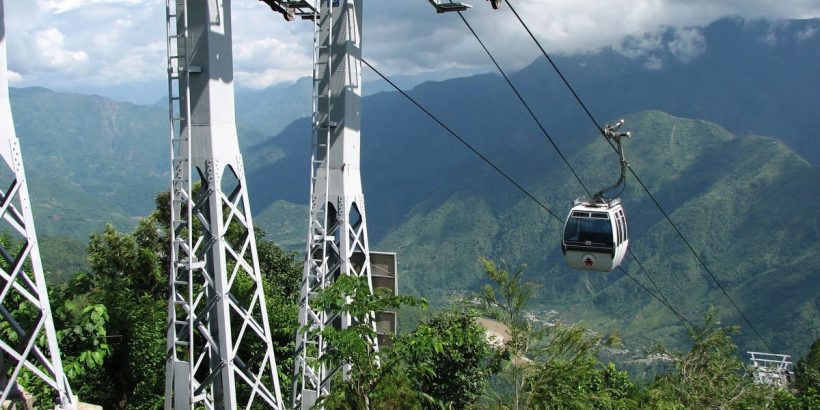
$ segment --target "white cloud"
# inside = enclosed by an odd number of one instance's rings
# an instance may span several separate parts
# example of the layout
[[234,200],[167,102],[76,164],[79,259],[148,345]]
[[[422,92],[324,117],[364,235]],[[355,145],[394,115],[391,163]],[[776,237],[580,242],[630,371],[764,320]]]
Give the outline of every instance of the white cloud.
[[758,41],[762,44],[766,46],[771,47],[775,46],[777,42],[777,36],[775,31],[771,30],[769,30],[766,34],[758,38]]
[[88,61],[89,57],[87,53],[83,51],[73,51],[65,48],[65,36],[62,32],[55,28],[50,28],[44,30],[33,32],[29,38],[29,44],[35,62],[44,67],[49,68],[58,68],[70,72],[75,71]]
[[703,35],[698,29],[692,28],[683,28],[685,29],[676,30],[673,38],[668,45],[669,50],[676,58],[682,62],[688,62],[696,57],[706,51],[706,40]]
[[167,64],[165,58],[165,48],[166,46],[164,41],[159,41],[144,45],[131,48],[128,54],[122,56],[106,65],[99,73],[98,81],[102,84],[121,84],[135,81],[140,82],[148,80],[164,80]]
[[652,70],[658,70],[662,69],[664,65],[663,60],[656,56],[652,56],[648,57],[643,65],[645,69]]
[[798,41],[805,41],[815,37],[815,36],[820,30],[817,26],[809,26],[795,34]]
[[109,5],[126,4],[140,4],[144,2],[143,0],[42,0],[40,3],[42,8],[47,11],[59,14],[86,7],[92,7],[96,5],[109,4]]
[[628,36],[621,42],[613,45],[614,50],[627,57],[632,58],[642,57],[660,50],[664,48],[663,39],[663,30],[648,32],[633,36]]
[[643,67],[650,70],[658,70],[664,67],[663,57],[671,58],[685,63],[691,61],[706,51],[707,45],[706,39],[698,28],[690,27],[679,28],[662,26],[653,31],[647,32],[632,36],[627,36],[619,43],[612,45],[613,50],[624,56],[635,59],[644,59]]
[[14,71],[8,69],[7,74],[9,83],[13,84],[21,82],[23,80],[22,76],[18,73]]
[[[132,82],[157,83],[162,90],[165,79],[165,0],[6,0],[7,36],[10,68],[20,75],[20,85],[40,85],[59,89],[65,85],[101,87]],[[768,18],[807,18],[820,16],[820,3],[816,0],[592,0],[577,1],[555,0],[512,0],[513,4],[548,51],[557,54],[589,53],[605,47],[613,47],[624,54],[643,59],[646,67],[661,68],[665,57],[688,62],[707,48],[699,29],[720,18],[730,16],[753,19]],[[445,70],[449,72],[491,70],[490,62],[456,14],[436,14],[425,0],[402,1],[366,0],[364,8],[364,56],[388,74],[415,74]],[[254,0],[232,0],[236,80],[239,87],[262,87],[310,75],[312,56],[312,25],[303,21],[285,22],[262,2]],[[492,10],[484,0],[472,0],[473,8],[464,14],[506,69],[520,68],[533,60],[538,52],[505,3],[500,10]],[[796,36],[807,39],[817,34],[814,28]]]
[[41,0],[37,2],[15,2],[6,6],[8,56],[10,69],[22,74],[21,86],[40,85],[57,89],[76,89],[101,87],[153,79],[161,83],[165,77],[164,0]]
[[[692,59],[706,47],[697,29],[724,17],[738,17],[746,19],[810,18],[820,16],[820,2],[813,0],[593,0],[576,1],[556,0],[513,0],[512,4],[545,48],[553,54],[569,54],[590,53],[605,47],[615,47],[628,54],[646,58],[662,47],[679,60]],[[407,67],[415,71],[457,66],[470,67],[481,65],[491,70],[488,60],[457,16],[453,14],[436,15],[425,2],[394,2],[380,1],[376,6],[369,1],[365,7],[365,40],[365,54],[392,72],[404,73]],[[492,10],[485,1],[473,1],[473,8],[464,14],[488,46],[509,69],[519,68],[531,62],[539,53],[505,3],[500,10]],[[678,36],[671,44],[658,35],[667,30],[679,30],[672,34]],[[376,49],[371,44],[376,41],[380,43]],[[445,35],[434,36],[437,31]]]

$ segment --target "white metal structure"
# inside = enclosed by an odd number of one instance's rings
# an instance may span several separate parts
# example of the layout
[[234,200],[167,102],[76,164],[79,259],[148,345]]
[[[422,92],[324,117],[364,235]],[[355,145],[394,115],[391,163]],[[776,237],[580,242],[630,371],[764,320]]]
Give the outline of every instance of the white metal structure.
[[[56,392],[58,407],[65,409],[74,409],[76,404],[63,369],[50,307],[34,224],[20,146],[14,127],[9,97],[7,66],[5,17],[3,0],[0,0],[0,151],[5,165],[0,176],[0,230],[11,237],[10,243],[0,243],[0,322],[14,332],[17,337],[7,338],[4,332],[0,342],[0,404],[20,393],[17,383],[18,377],[22,371],[28,371],[41,379]],[[19,313],[24,310],[29,311],[25,316]],[[37,345],[44,341],[44,349]],[[10,378],[3,377],[10,370]]]
[[172,209],[171,224],[172,232],[165,405],[165,409],[232,409],[258,407],[283,409],[268,319],[242,160],[235,127],[230,0],[167,0],[169,100],[172,177],[171,201]]
[[[300,329],[297,335],[292,397],[293,408],[309,409],[318,398],[330,393],[330,379],[342,364],[335,364],[329,368],[321,361],[328,346],[320,334],[326,326],[348,327],[351,320],[349,316],[315,308],[314,303],[315,296],[342,274],[367,277],[372,292],[372,283],[364,201],[360,174],[361,66],[362,0],[333,0],[322,1],[315,19],[313,125],[310,187],[311,191],[306,258],[300,301]],[[378,348],[376,340],[370,340],[374,349]]]
[[790,355],[755,352],[747,352],[750,356],[752,374],[755,384],[762,384],[787,389],[793,378],[794,374],[792,369],[793,365],[792,359]]

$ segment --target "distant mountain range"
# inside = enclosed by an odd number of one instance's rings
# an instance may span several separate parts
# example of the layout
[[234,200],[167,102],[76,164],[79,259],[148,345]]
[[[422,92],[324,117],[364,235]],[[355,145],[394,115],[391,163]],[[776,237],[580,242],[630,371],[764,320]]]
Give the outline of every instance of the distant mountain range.
[[[557,58],[558,64],[600,121],[611,122],[625,116],[634,136],[627,144],[627,159],[677,225],[773,347],[797,356],[820,327],[816,270],[820,257],[820,219],[819,118],[815,113],[820,105],[820,20],[769,23],[722,20],[694,34],[699,38],[683,55],[674,29],[660,35],[655,48],[635,50],[626,46],[583,56]],[[362,161],[371,248],[399,252],[402,291],[421,293],[437,303],[482,284],[476,258],[486,256],[529,265],[529,278],[539,284],[538,307],[558,310],[564,320],[584,320],[601,330],[620,328],[629,343],[680,339],[681,327],[669,312],[625,276],[571,272],[563,264],[558,245],[561,226],[493,172],[397,93],[383,92],[363,98]],[[44,235],[67,235],[83,239],[109,221],[126,231],[153,207],[153,194],[168,187],[167,113],[163,106],[142,106],[95,97],[31,88],[11,90],[12,108],[30,182],[38,231]],[[582,190],[500,77],[489,74],[420,84],[409,93],[562,216]],[[284,245],[301,250],[305,233],[310,131],[310,80],[237,96],[237,115],[256,223]],[[716,304],[732,323],[742,322],[633,179],[629,179],[623,196],[630,221],[632,247],[672,304],[694,321],[707,304]],[[511,76],[583,180],[592,189],[610,184],[616,176],[616,158],[543,60],[539,60]],[[745,327],[741,347],[762,349]],[[651,287],[634,262],[626,262],[629,272]]]

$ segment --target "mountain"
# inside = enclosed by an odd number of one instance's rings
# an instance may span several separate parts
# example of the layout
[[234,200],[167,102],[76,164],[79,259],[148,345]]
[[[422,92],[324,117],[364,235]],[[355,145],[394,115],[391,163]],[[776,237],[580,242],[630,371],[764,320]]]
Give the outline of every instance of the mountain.
[[[703,29],[666,30],[645,41],[628,41],[617,48],[579,56],[556,56],[558,64],[599,119],[612,119],[630,113],[656,108],[678,116],[711,120],[737,134],[775,135],[815,165],[820,159],[820,144],[816,143],[820,120],[813,112],[820,102],[820,75],[816,69],[820,64],[820,20],[766,22],[723,19]],[[12,108],[31,180],[39,229],[46,234],[85,237],[108,220],[126,228],[153,206],[151,195],[167,186],[166,106],[147,107],[93,96],[54,92],[37,87],[11,90]],[[279,199],[299,205],[307,196],[304,174],[310,131],[304,119],[285,131],[287,123],[310,112],[310,79],[254,91],[238,91],[236,101],[241,146],[246,150],[246,168],[260,180],[282,158],[291,166],[276,182],[252,183],[254,203],[259,215]],[[502,81],[492,74],[422,84],[412,90],[413,95],[467,135],[474,137],[481,150],[497,144],[503,148],[509,138],[539,133]],[[590,123],[542,59],[511,75],[548,130],[568,153],[578,148],[574,136],[590,131]],[[397,126],[409,127],[409,133],[437,133],[436,127],[390,92],[365,97],[365,139],[407,137]],[[456,173],[469,154],[453,154],[448,141],[425,141],[412,149],[424,153],[425,157],[408,154],[408,143],[393,147],[376,145],[365,155],[377,155],[374,165],[382,169],[393,162],[435,161],[447,168],[430,170],[431,175]],[[375,238],[382,238],[410,209],[428,197],[417,195],[390,209],[391,215],[372,229]],[[427,179],[429,192],[444,194],[460,180],[456,177]],[[392,184],[384,184],[370,194],[388,197],[398,192]],[[276,134],[288,135],[301,127],[302,141],[292,141]],[[499,151],[517,163],[519,153],[531,158],[530,148],[521,153]],[[527,160],[537,165],[538,157]]]
[[21,144],[38,231],[47,235],[72,235],[84,239],[91,231],[100,231],[107,221],[122,227],[134,226],[134,218],[145,214],[152,206],[150,198],[166,184],[168,167],[166,115],[163,110],[127,103],[120,103],[100,97],[56,92],[41,88],[12,89],[10,95],[16,132]]
[[[85,240],[90,232],[99,231],[109,222],[124,230],[132,229],[138,218],[153,210],[155,194],[168,188],[169,153],[167,109],[111,100],[103,97],[57,92],[38,87],[9,89],[16,132],[21,143],[38,232],[48,235],[71,236]],[[255,128],[238,123],[239,140],[258,141],[265,137]]]
[[[529,279],[539,284],[538,303],[543,310],[558,310],[564,319],[589,321],[599,328],[620,328],[630,340],[679,339],[682,331],[672,315],[621,273],[595,274],[573,272],[565,266],[558,247],[562,226],[440,131],[430,130],[374,140],[363,147],[363,171],[372,249],[399,252],[402,290],[425,295],[438,304],[455,294],[476,290],[482,284],[478,256],[486,256],[529,265]],[[805,330],[820,327],[817,305],[820,286],[813,278],[813,266],[820,261],[820,250],[815,245],[820,234],[820,212],[814,207],[795,207],[820,200],[820,170],[771,137],[736,136],[712,123],[673,117],[655,110],[626,117],[634,138],[627,143],[627,156],[635,170],[720,281],[774,346],[791,351],[808,347]],[[721,293],[632,178],[623,196],[630,219],[632,247],[670,302],[689,318],[698,318],[707,304],[716,304],[733,323],[742,323]],[[583,190],[552,151],[532,134],[508,140],[502,150],[490,140],[482,150],[562,217]],[[577,138],[584,143],[568,159],[590,187],[603,187],[616,178],[616,157],[592,132]],[[306,180],[306,175],[283,175],[295,166],[287,156],[258,174],[277,176],[269,181]],[[649,288],[650,284],[633,262],[627,262],[626,269]],[[265,213],[278,211],[283,220],[289,214],[281,198]],[[746,327],[743,341],[757,349],[766,349],[751,338],[751,330]],[[296,201],[299,190],[285,191],[270,183],[267,192],[293,194]],[[304,231],[290,229],[285,233],[290,244]],[[294,135],[302,135],[308,124],[292,124]],[[788,303],[774,303],[771,295],[788,295]],[[448,161],[422,160],[430,153]],[[307,158],[294,154],[295,162],[304,164]],[[289,205],[303,217],[305,208]],[[253,176],[251,188],[260,181]],[[276,138],[281,143],[288,133]]]
[[[814,267],[820,260],[820,250],[815,246],[820,238],[820,211],[798,205],[820,200],[820,169],[810,165],[782,143],[768,137],[737,137],[710,123],[675,118],[660,112],[646,112],[626,117],[636,137],[627,146],[629,162],[730,294],[776,349],[805,349],[811,341],[805,330],[819,328],[818,299],[820,284],[814,279]],[[575,273],[565,266],[559,247],[562,225],[494,175],[473,166],[463,171],[484,182],[494,195],[470,189],[455,189],[446,200],[430,208],[413,210],[405,221],[377,244],[378,248],[399,251],[405,289],[444,299],[456,291],[475,290],[482,282],[476,260],[480,255],[529,265],[529,279],[540,285],[538,299],[543,310],[558,310],[565,319],[590,321],[600,329],[614,325],[630,340],[673,339],[681,333],[674,316],[622,274]],[[688,318],[699,318],[705,306],[715,303],[733,324],[743,322],[638,185],[630,178],[623,198],[629,218],[631,246],[669,301]],[[576,181],[560,164],[533,171],[525,185],[563,218],[570,206],[569,201],[583,192]],[[613,176],[615,157],[603,141],[594,140],[569,158],[584,179],[594,187],[604,186]],[[767,349],[755,340],[750,329],[744,326],[743,344],[754,349]],[[650,283],[635,263],[627,261],[625,268],[651,289]]]
[[[796,354],[808,346],[812,329],[818,329],[818,287],[811,268],[818,259],[818,210],[795,205],[815,203],[820,187],[816,162],[819,145],[814,137],[820,120],[806,110],[820,105],[816,93],[820,72],[816,72],[820,36],[801,35],[819,26],[818,19],[778,24],[722,20],[702,30],[704,45],[699,53],[684,62],[671,50],[676,34],[668,30],[659,41],[664,47],[642,55],[612,49],[586,56],[561,58],[557,61],[599,120],[611,122],[624,115],[635,134],[626,151],[631,164],[726,289],[773,347]],[[399,252],[403,289],[440,301],[480,286],[479,255],[529,263],[530,278],[540,284],[539,302],[545,310],[556,309],[567,319],[589,321],[602,328],[621,328],[636,340],[680,339],[681,329],[673,315],[625,276],[578,274],[565,268],[557,245],[561,226],[536,207],[404,99],[395,93],[379,93],[363,99],[362,166],[372,249]],[[493,74],[418,85],[410,94],[563,216],[582,190],[501,79]],[[716,304],[732,323],[744,322],[653,205],[630,178],[624,195],[634,237],[633,248],[663,292],[688,318],[698,318],[707,304]],[[511,75],[554,139],[592,190],[615,180],[616,160],[564,88],[541,61]],[[288,125],[281,134],[253,148],[248,157],[277,147],[284,154],[273,161],[255,161],[263,166],[249,169],[249,183],[258,223],[304,220],[308,175],[310,122],[305,118]],[[300,247],[300,229],[268,229],[278,240]],[[755,349],[764,349],[744,323],[743,344]],[[625,267],[648,287],[652,284],[631,262]],[[779,40],[773,44],[762,41],[772,35]],[[680,119],[681,115],[713,121]]]
[[[706,263],[773,347],[798,356],[818,325],[818,284],[811,269],[818,263],[818,170],[817,116],[820,36],[810,34],[819,20],[771,23],[722,20],[692,35],[703,40],[682,55],[681,33],[672,29],[658,35],[655,48],[634,50],[626,46],[583,56],[558,58],[557,62],[600,121],[613,122],[624,115],[635,137],[626,144],[630,163]],[[479,255],[529,265],[528,277],[539,284],[538,309],[559,311],[562,320],[584,320],[602,330],[620,328],[627,342],[635,344],[658,340],[680,340],[681,328],[671,314],[630,279],[618,273],[603,275],[567,271],[558,248],[561,226],[398,94],[383,92],[363,98],[363,172],[371,249],[399,252],[402,291],[424,294],[435,303],[481,286]],[[38,231],[41,235],[70,235],[83,239],[109,221],[126,231],[153,207],[153,194],[168,187],[167,113],[164,107],[147,107],[95,97],[32,88],[11,90],[12,107],[29,177]],[[409,93],[562,217],[583,190],[498,75],[488,74],[420,84]],[[255,221],[280,243],[301,250],[306,229],[310,119],[295,119],[310,108],[309,80],[237,96],[237,115]],[[632,247],[669,301],[693,321],[708,304],[716,304],[730,323],[743,322],[631,176],[623,196],[630,221]],[[511,75],[555,141],[591,190],[614,181],[617,161],[552,72],[540,60]],[[745,327],[741,346],[763,350]],[[630,261],[627,270],[650,289],[648,278]]]
[[302,78],[292,83],[281,84],[258,90],[242,90],[237,92],[236,99],[236,117],[238,123],[251,125],[259,132],[257,137],[251,138],[247,136],[239,141],[242,147],[250,147],[280,133],[285,126],[294,120],[311,114],[312,106],[311,98],[312,94],[312,78]]
[[[820,70],[820,19],[783,21],[777,22],[722,19],[700,30],[684,30],[668,29],[655,38],[633,40],[642,47],[624,44],[620,50],[606,49],[594,54],[560,58],[556,61],[593,113],[602,118],[611,118],[630,112],[658,109],[683,117],[704,119],[715,122],[738,134],[776,135],[813,164],[820,164],[820,146],[817,142],[820,119],[816,114],[816,107],[820,106]],[[551,112],[549,116],[576,123],[587,121],[546,61],[540,59],[514,75],[513,79],[541,112]],[[645,49],[642,40],[655,45]]]

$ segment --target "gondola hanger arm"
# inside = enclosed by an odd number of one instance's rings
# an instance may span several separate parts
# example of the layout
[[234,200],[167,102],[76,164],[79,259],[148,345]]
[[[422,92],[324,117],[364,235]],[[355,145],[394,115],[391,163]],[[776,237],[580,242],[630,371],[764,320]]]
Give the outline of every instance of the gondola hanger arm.
[[622,119],[613,125],[607,124],[604,130],[604,134],[607,139],[616,143],[615,147],[619,157],[620,173],[618,180],[612,185],[597,192],[594,196],[595,200],[602,202],[608,202],[608,201],[604,194],[607,192],[612,190],[623,184],[626,178],[626,172],[629,166],[628,162],[626,161],[622,143],[622,137],[631,138],[631,132],[618,132],[622,125],[626,122]]

